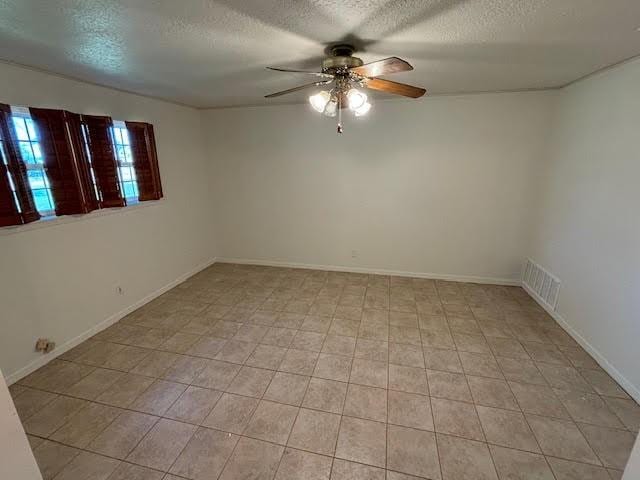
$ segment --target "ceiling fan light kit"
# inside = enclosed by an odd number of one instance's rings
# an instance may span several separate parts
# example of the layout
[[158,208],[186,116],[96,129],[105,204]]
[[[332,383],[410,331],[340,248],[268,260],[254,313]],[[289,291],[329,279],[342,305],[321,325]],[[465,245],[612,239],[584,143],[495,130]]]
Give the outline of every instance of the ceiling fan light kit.
[[318,86],[328,86],[329,90],[321,90],[309,96],[309,102],[314,110],[327,116],[332,117],[338,116],[337,132],[342,134],[342,109],[347,107],[358,117],[366,115],[372,107],[367,96],[360,88],[367,88],[412,98],[419,98],[426,93],[425,89],[383,79],[376,77],[383,75],[413,70],[412,65],[396,56],[366,64],[359,58],[353,56],[354,48],[349,45],[337,45],[332,48],[332,55],[323,60],[321,72],[316,72],[267,67],[272,70],[312,75],[322,79],[315,82],[268,95],[264,98],[271,98]]

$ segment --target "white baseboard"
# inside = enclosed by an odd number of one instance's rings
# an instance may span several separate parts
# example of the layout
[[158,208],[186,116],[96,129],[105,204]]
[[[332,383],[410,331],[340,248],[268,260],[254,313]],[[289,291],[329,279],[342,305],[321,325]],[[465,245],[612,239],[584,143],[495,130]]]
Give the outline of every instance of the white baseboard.
[[548,312],[558,324],[586,351],[593,357],[596,361],[636,402],[640,403],[640,389],[634,385],[625,377],[592,345],[561,315],[556,311],[552,310],[530,287],[523,283],[522,286],[533,299]]
[[217,263],[232,263],[252,265],[305,269],[309,269],[329,271],[387,275],[409,277],[472,283],[517,286],[521,285],[521,281],[512,279],[495,277],[485,277],[429,273],[401,271],[383,269],[348,266],[320,265],[281,261],[218,257]]
[[8,386],[12,384],[53,360],[89,338],[112,325],[127,315],[158,297],[194,275],[210,266],[216,262],[216,257],[198,266],[194,269],[180,276],[171,282],[147,295],[124,309],[108,317],[93,327],[72,339],[56,347],[53,351],[38,358],[22,368],[6,376],[5,380]]
[[214,257],[139,300],[128,307],[110,316],[85,332],[57,347],[54,351],[35,360],[24,367],[8,375],[5,380],[9,386],[96,334],[112,325],[127,315],[163,294],[197,273],[216,263],[232,263],[279,267],[323,270],[328,271],[347,272],[390,275],[474,283],[516,286],[522,286],[536,302],[542,306],[566,332],[586,350],[608,374],[618,382],[636,402],[640,403],[640,390],[628,380],[592,345],[557,312],[549,308],[543,300],[531,288],[517,280],[499,278],[437,274],[354,267],[348,267],[246,259]]

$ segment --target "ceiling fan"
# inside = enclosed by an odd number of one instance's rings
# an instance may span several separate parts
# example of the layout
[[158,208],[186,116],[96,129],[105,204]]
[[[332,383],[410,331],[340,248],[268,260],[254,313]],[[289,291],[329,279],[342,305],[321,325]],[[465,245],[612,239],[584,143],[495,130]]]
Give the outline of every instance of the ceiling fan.
[[270,67],[266,68],[276,71],[299,73],[319,77],[317,81],[268,95],[264,98],[271,98],[318,86],[327,86],[328,90],[322,90],[310,96],[309,101],[312,107],[317,111],[331,117],[338,116],[338,133],[343,133],[341,114],[342,109],[347,107],[358,116],[363,116],[371,109],[371,105],[368,101],[365,93],[361,91],[356,87],[371,89],[412,98],[418,98],[426,94],[426,89],[379,78],[379,76],[405,71],[413,70],[412,66],[407,62],[397,57],[391,57],[366,64],[359,58],[353,56],[355,49],[350,45],[336,45],[331,48],[331,55],[323,60],[321,72],[317,72]]

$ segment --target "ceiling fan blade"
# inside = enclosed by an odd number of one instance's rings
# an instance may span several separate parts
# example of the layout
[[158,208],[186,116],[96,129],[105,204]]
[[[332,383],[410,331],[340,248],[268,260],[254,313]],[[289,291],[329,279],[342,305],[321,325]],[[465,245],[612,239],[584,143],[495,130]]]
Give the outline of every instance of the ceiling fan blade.
[[266,67],[266,68],[274,71],[294,73],[300,73],[312,75],[320,77],[329,78],[333,78],[333,75],[321,72],[316,72],[301,70],[288,69],[273,67]]
[[265,98],[272,98],[302,90],[316,86],[325,85],[330,83],[334,80],[330,80],[326,81],[323,81],[307,84],[292,88],[282,91],[271,94],[265,96]]
[[373,62],[349,69],[353,72],[360,75],[368,77],[374,77],[405,71],[413,70],[413,67],[407,62],[397,57],[390,57],[385,59]]
[[422,96],[426,93],[426,89],[392,81],[376,78],[370,78],[365,80],[365,86],[371,89],[413,98],[418,98]]

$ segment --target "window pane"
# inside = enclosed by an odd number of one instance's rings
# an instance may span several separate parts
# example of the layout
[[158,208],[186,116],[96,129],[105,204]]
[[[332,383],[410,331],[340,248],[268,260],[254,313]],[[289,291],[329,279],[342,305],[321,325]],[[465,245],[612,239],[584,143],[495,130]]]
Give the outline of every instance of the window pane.
[[18,140],[24,140],[28,141],[29,137],[25,123],[23,117],[12,117]]
[[134,180],[132,177],[132,176],[130,168],[126,167],[128,168],[121,168],[120,170],[122,181],[125,182]]
[[51,202],[49,193],[47,189],[33,189],[32,191],[37,210],[41,213],[46,212],[53,210],[52,202]]
[[44,172],[40,170],[28,170],[27,173],[30,185],[32,189],[47,189],[47,184],[45,183]]
[[115,152],[119,165],[118,171],[121,188],[124,196],[128,199],[138,198],[138,190],[135,172],[131,166],[133,161],[133,157],[131,152],[129,136],[126,128],[116,126],[112,128]]
[[120,162],[126,162],[126,160],[125,147],[121,145],[117,145],[116,148],[116,153],[117,157]]
[[22,158],[25,163],[36,163],[31,146],[31,143],[28,141],[19,141],[20,154]]
[[135,185],[131,182],[124,182],[124,189],[125,197],[128,198],[132,198],[137,196],[137,194]]
[[113,127],[114,140],[115,144],[122,144],[123,142],[121,133],[121,129],[116,127]]
[[128,132],[129,131],[124,128],[120,128],[119,130],[121,131],[122,139],[122,144],[126,145],[130,145],[129,137]]
[[44,159],[42,155],[39,143],[32,142],[31,145],[33,151],[34,157],[37,162],[37,163],[42,164],[44,163]]
[[30,118],[25,118],[24,121],[26,124],[28,131],[29,136],[31,141],[37,141],[38,139],[37,134],[33,120]]

